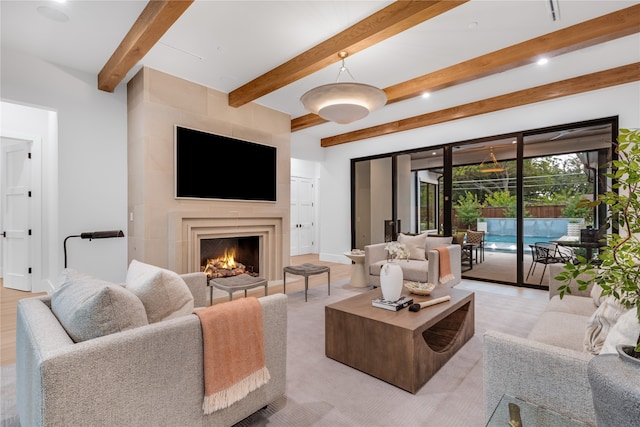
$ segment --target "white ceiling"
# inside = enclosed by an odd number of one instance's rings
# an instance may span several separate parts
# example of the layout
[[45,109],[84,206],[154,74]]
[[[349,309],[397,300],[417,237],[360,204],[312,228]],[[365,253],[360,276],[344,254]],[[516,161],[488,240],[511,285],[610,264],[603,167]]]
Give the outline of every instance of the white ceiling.
[[[228,93],[390,4],[390,1],[224,1],[196,0],[153,48],[124,79],[122,86],[144,65]],[[384,88],[471,58],[640,3],[636,1],[559,0],[560,20],[551,21],[546,0],[471,1],[348,58],[346,64],[357,81]],[[1,49],[10,48],[28,52],[51,62],[96,75],[102,68],[145,6],[147,1],[68,1],[63,4],[53,1],[21,1],[1,0]],[[428,99],[416,98],[390,105],[360,121],[349,125],[325,124],[294,133],[317,139],[399,119],[414,116],[508,92],[640,61],[640,37],[637,34],[554,58],[546,66],[528,65],[514,70],[436,92]],[[299,101],[301,95],[313,87],[335,81],[340,67],[338,63],[256,100],[261,104],[289,114],[293,118],[306,114]],[[63,23],[43,15],[43,12],[62,11],[69,19]]]

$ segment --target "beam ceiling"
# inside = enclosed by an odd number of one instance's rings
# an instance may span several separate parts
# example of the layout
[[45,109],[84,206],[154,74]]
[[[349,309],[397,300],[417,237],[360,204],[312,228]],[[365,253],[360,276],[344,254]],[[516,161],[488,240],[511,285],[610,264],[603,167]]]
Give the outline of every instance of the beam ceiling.
[[155,44],[192,3],[195,0],[151,0],[146,6],[127,34],[99,73],[98,78],[98,89],[108,92],[113,92],[117,86],[140,59],[142,59]]
[[[542,56],[553,57],[640,32],[640,4],[606,15],[560,30],[480,56],[470,60],[388,87],[384,89],[388,98],[387,105],[421,95],[426,92],[432,92],[506,71],[535,62]],[[314,114],[308,114],[291,120],[291,128],[293,132],[324,123],[327,121]]]
[[239,107],[311,74],[339,61],[338,52],[345,51],[352,55],[416,25],[465,3],[470,0],[453,1],[445,0],[435,1],[397,1],[343,31],[229,93],[229,106]]
[[634,63],[628,65],[539,86],[433,112],[334,136],[321,139],[321,147],[328,147],[390,134],[488,113],[577,94],[632,82],[640,81],[640,63]]

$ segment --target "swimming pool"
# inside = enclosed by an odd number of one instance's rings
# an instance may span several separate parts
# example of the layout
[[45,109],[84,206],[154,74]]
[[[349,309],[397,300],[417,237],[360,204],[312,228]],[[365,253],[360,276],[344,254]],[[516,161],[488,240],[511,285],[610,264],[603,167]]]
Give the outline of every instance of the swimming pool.
[[[502,236],[487,234],[485,236],[485,250],[516,252],[516,236],[512,235],[506,235]],[[529,245],[539,242],[547,242],[558,239],[561,235],[559,236],[524,236],[524,248],[525,252],[531,251]]]
[[[569,222],[575,220],[568,218],[524,218],[523,222],[524,240],[524,248],[525,252],[531,251],[529,245],[539,242],[547,242],[558,239],[562,236],[567,234],[567,229]],[[517,223],[516,218],[486,218],[485,250],[516,252],[516,235]]]

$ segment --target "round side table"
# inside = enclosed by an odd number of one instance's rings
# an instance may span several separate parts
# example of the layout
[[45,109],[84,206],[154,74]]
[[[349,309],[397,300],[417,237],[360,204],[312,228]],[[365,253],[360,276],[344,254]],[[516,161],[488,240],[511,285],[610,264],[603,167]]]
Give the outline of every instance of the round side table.
[[364,266],[364,261],[365,257],[364,253],[353,253],[350,251],[344,253],[344,255],[354,262],[351,273],[349,285],[355,287],[368,287]]

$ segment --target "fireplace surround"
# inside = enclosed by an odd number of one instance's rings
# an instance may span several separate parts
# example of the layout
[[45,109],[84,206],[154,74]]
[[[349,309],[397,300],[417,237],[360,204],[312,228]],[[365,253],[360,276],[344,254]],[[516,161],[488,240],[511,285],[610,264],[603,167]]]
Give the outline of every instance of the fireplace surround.
[[276,208],[272,208],[261,213],[258,209],[242,213],[238,211],[224,212],[204,212],[192,213],[174,212],[169,215],[169,231],[170,269],[183,273],[200,271],[202,257],[201,244],[202,239],[212,239],[257,237],[260,256],[256,268],[262,278],[269,280],[282,279],[284,244],[286,237],[285,232],[285,224],[286,212]]

